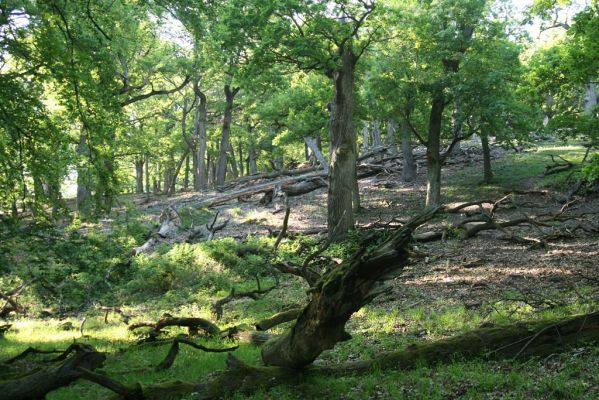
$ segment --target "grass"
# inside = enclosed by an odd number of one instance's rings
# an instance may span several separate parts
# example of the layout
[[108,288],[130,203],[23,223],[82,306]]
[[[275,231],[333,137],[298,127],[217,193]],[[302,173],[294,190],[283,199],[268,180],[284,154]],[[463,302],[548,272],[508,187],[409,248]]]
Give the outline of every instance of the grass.
[[586,150],[582,145],[574,144],[566,145],[561,142],[547,142],[536,148],[527,150],[521,153],[509,153],[504,157],[492,163],[494,178],[492,183],[488,184],[482,183],[482,168],[478,166],[470,166],[453,172],[444,179],[443,193],[447,198],[457,201],[462,201],[489,197],[493,198],[506,191],[516,190],[562,189],[573,184],[577,175],[570,176],[570,171],[544,176],[545,167],[552,163],[550,155],[558,155],[575,164],[581,162]]
[[[338,377],[315,377],[291,387],[281,386],[255,393],[250,397],[233,393],[232,399],[500,399],[594,399],[599,397],[599,346],[592,344],[583,344],[578,348],[542,359],[496,361],[457,359],[449,364],[423,365],[408,371],[374,370],[362,375]],[[488,324],[509,324],[524,320],[549,320],[597,310],[596,286],[578,287],[576,296],[567,288],[544,294],[557,305],[533,307],[517,298],[518,293],[506,291],[471,307],[456,299],[431,298],[415,284],[402,288],[403,299],[377,299],[356,313],[346,326],[353,338],[323,353],[316,363],[331,363],[373,358],[381,351],[397,350],[413,344],[445,338]],[[164,311],[174,315],[213,318],[210,306],[214,300],[226,296],[233,287],[239,292],[257,289],[254,275],[261,274],[262,288],[275,282],[264,269],[274,238],[254,238],[242,244],[230,239],[215,240],[210,243],[167,245],[154,255],[137,257],[113,278],[121,280],[101,298],[121,304],[137,320],[158,319]],[[84,314],[72,314],[66,320],[46,319],[13,320],[14,326],[0,341],[0,360],[12,357],[30,346],[45,349],[64,349],[74,341],[89,343],[109,357],[102,371],[124,383],[157,383],[174,380],[200,381],[212,372],[224,369],[226,354],[206,353],[183,346],[173,366],[167,371],[155,372],[154,368],[166,355],[168,346],[135,348],[136,337],[114,315],[105,325],[102,315],[90,309],[83,339],[77,329]],[[510,154],[494,163],[496,181],[490,185],[478,185],[480,177],[479,167],[464,168],[445,179],[444,196],[458,200],[494,197],[510,189],[562,188],[568,173],[542,177],[549,154],[558,154],[573,162],[580,161],[584,153],[583,146],[549,143],[524,154]],[[28,251],[33,254],[31,243],[14,241],[6,260],[22,260],[19,268],[25,270],[32,265],[53,265],[57,271],[118,264],[118,250],[138,244],[147,228],[135,221],[143,216],[131,211],[121,236],[112,236],[109,243],[95,231],[88,232],[94,240],[76,237],[57,254],[38,253],[22,258]],[[226,305],[223,318],[217,324],[222,328],[234,325],[253,325],[256,321],[280,311],[289,304],[303,304],[307,298],[307,286],[300,279],[285,277],[281,286],[259,300],[239,300]],[[107,398],[111,393],[92,383],[79,381],[48,395],[50,400]],[[295,254],[301,242],[315,248],[319,244],[313,236],[282,242],[279,252],[279,258],[301,263],[302,258]],[[344,243],[331,245],[325,255],[343,258],[354,251],[360,238],[356,232]],[[233,354],[249,364],[259,364],[261,349],[243,343]],[[212,214],[204,210],[182,211],[184,223],[190,226],[212,220]],[[263,211],[244,214],[239,207],[229,211],[241,221],[254,223],[265,218]],[[198,342],[210,347],[229,346],[228,342],[198,337]],[[458,251],[457,241],[448,240],[445,245]],[[67,320],[76,330],[65,330],[60,327]],[[31,369],[35,363],[29,361],[22,365],[23,370]],[[274,333],[282,333],[289,324],[275,328]],[[8,369],[0,371],[0,380],[7,377]],[[84,256],[75,252],[83,246],[86,252]],[[171,335],[183,332],[177,328],[169,330]],[[26,301],[40,301],[29,294]]]

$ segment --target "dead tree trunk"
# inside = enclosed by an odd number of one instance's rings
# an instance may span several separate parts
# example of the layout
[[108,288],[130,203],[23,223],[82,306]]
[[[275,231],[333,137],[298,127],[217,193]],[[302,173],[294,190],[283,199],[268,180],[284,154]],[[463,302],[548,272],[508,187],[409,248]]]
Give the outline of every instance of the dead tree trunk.
[[226,100],[223,121],[219,156],[216,180],[216,185],[221,186],[224,184],[227,170],[227,154],[229,147],[229,139],[232,120],[232,116],[234,103],[234,99],[240,88],[238,87],[231,88],[229,84],[225,84],[224,89]]
[[206,132],[207,116],[207,99],[204,93],[199,88],[197,81],[194,85],[194,92],[197,97],[198,104],[196,110],[198,125],[198,135],[197,156],[196,154],[197,164],[195,173],[197,176],[197,187],[193,187],[197,190],[203,190],[207,188],[206,152],[207,146],[207,136]]
[[43,399],[50,392],[61,387],[66,386],[80,378],[82,375],[80,368],[84,368],[87,370],[93,370],[101,366],[106,358],[104,354],[96,351],[89,345],[77,344],[73,344],[68,350],[64,352],[63,356],[67,356],[74,352],[76,353],[62,362],[53,365],[47,368],[40,369],[28,375],[17,379],[2,383],[0,393],[0,400],[20,400]]
[[295,369],[308,365],[319,356],[322,351],[332,348],[337,342],[347,340],[351,337],[345,330],[345,324],[352,314],[370,301],[384,290],[384,281],[397,274],[408,261],[408,246],[413,229],[432,218],[438,209],[430,209],[419,216],[413,219],[394,233],[374,250],[367,251],[368,246],[365,242],[359,251],[349,260],[338,266],[322,278],[312,290],[312,299],[299,316],[295,325],[286,333],[267,342],[262,349],[262,359],[265,364]]
[[368,122],[364,122],[364,124],[362,130],[362,148],[363,154],[366,154],[370,152],[369,137],[370,137],[369,132],[369,127]]
[[327,172],[328,172],[329,166],[328,168],[328,163],[324,156],[318,147],[315,138],[305,136],[304,140],[306,144],[312,153],[316,158],[321,167]]

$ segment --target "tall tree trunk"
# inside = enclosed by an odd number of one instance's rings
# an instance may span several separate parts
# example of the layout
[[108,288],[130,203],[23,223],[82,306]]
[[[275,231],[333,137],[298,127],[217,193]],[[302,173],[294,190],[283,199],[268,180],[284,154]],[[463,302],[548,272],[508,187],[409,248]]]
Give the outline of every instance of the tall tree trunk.
[[594,116],[594,110],[597,105],[597,92],[596,88],[597,82],[591,80],[587,85],[586,91],[585,108],[585,114],[589,116]]
[[370,151],[369,137],[370,139],[369,128],[369,124],[368,122],[364,122],[364,124],[362,128],[362,149],[364,155]]
[[491,183],[493,179],[493,175],[491,163],[491,158],[488,133],[482,131],[480,137],[481,141],[483,156],[483,179],[485,183]]
[[149,163],[149,155],[147,152],[144,157],[145,159],[145,191],[147,194],[150,193],[150,182]]
[[190,156],[189,153],[185,159],[185,170],[184,175],[183,188],[188,190],[189,186],[190,166]]
[[428,135],[428,142],[426,155],[427,157],[427,184],[426,207],[436,207],[441,205],[441,166],[442,162],[440,152],[440,146],[442,123],[442,118],[445,105],[445,99],[442,90],[444,89],[440,88],[433,91],[433,100],[430,113]]
[[401,133],[401,147],[403,159],[402,174],[402,180],[405,182],[412,182],[416,177],[416,166],[413,155],[411,137],[411,132],[409,124],[407,120],[409,117],[409,111],[406,116],[402,118],[400,127]]
[[78,162],[77,169],[77,196],[76,200],[78,213],[85,218],[91,215],[91,173],[89,164],[90,150],[87,141],[87,136],[84,128],[82,128],[80,134],[79,143],[77,149]]
[[256,153],[255,142],[253,138],[254,137],[250,137],[250,140],[248,152],[248,166],[249,174],[252,175],[258,174],[258,171],[256,159]]
[[372,134],[373,148],[378,148],[382,147],[382,143],[380,125],[380,121],[375,119],[372,123]]
[[140,156],[135,158],[136,181],[136,193],[139,194],[143,193],[144,175],[144,160],[142,156]]
[[[463,122],[461,112],[461,102],[460,97],[456,95],[454,99],[454,107],[452,113],[452,131],[453,139],[456,140],[462,136],[463,126]],[[461,142],[457,141],[452,148],[450,154],[447,156],[451,156],[459,153],[461,149]]]
[[328,207],[327,225],[329,238],[335,241],[343,239],[349,230],[353,228],[355,223],[353,206],[357,203],[356,166],[356,138],[354,122],[355,94],[354,82],[355,78],[355,66],[357,58],[350,48],[344,47],[341,54],[341,64],[332,74],[334,86],[334,96],[331,105],[330,136],[331,156],[329,172]]
[[208,179],[206,167],[206,160],[207,136],[206,132],[207,118],[207,99],[204,93],[200,90],[197,81],[194,85],[194,91],[198,101],[196,111],[198,126],[198,140],[196,160],[197,160],[196,169],[194,173],[197,177],[197,187],[193,187],[197,190],[205,190],[207,187],[207,181]]
[[240,88],[236,87],[231,89],[230,85],[226,84],[224,89],[226,100],[223,121],[219,157],[216,181],[216,186],[222,186],[225,181],[227,166],[227,152],[229,148],[229,142],[230,130],[232,119],[232,115],[234,103],[234,98]]
[[169,196],[174,195],[176,188],[176,181],[182,166],[185,160],[188,159],[188,155],[191,149],[187,148],[181,157],[178,162],[174,170],[170,170],[169,175],[168,187],[165,185],[165,190]]
[[233,177],[235,179],[239,177],[239,175],[237,163],[233,146],[231,142],[229,142],[228,151],[228,157],[231,169],[231,173]]
[[389,145],[389,153],[392,154],[397,154],[397,150],[395,136],[396,130],[395,126],[395,122],[393,119],[389,118],[387,121],[386,128],[387,135],[386,136],[386,143],[388,147]]
[[244,163],[243,152],[242,143],[240,139],[238,142],[238,147],[239,167],[239,172],[240,176],[243,176],[244,174]]
[[310,150],[312,154],[314,154],[320,165],[324,170],[328,172],[328,163],[324,156],[318,147],[316,142],[314,138],[306,136],[304,139],[305,143]]

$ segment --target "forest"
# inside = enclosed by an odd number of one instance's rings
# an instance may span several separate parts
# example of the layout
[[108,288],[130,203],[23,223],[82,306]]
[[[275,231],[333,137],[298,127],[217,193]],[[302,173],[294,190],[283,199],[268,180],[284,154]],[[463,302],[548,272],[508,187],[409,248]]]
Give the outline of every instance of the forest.
[[599,16],[599,0],[0,0],[0,400],[61,399],[598,399],[599,395]]

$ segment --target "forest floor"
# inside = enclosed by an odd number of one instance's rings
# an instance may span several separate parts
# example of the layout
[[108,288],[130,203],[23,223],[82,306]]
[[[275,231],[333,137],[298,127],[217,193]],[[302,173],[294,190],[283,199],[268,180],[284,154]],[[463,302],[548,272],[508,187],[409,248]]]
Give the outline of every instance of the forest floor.
[[[417,245],[422,255],[391,282],[392,289],[355,314],[346,325],[353,338],[322,354],[314,363],[323,364],[375,357],[378,352],[448,337],[485,325],[516,323],[523,320],[546,320],[599,310],[599,195],[593,191],[571,203],[563,214],[569,218],[551,226],[527,225],[483,232],[470,239],[460,238],[456,228],[468,209],[461,214],[448,214],[422,230],[441,228],[447,233],[443,240]],[[252,395],[252,399],[447,399],[458,398],[481,399],[595,399],[599,397],[599,346],[591,343],[543,358],[496,361],[483,358],[472,360],[457,359],[450,364],[422,365],[410,371],[372,371],[366,374],[338,378],[316,377],[292,387],[277,387]],[[230,220],[226,228],[218,232],[212,247],[164,244],[155,255],[140,255],[130,267],[138,269],[130,280],[103,293],[102,301],[116,304],[134,316],[133,321],[157,318],[163,313],[214,319],[209,304],[226,295],[232,286],[240,290],[256,289],[254,281],[231,273],[220,278],[233,242],[217,238],[235,237],[238,241],[250,235],[258,246],[270,246],[275,238],[267,238],[270,232],[280,229],[284,218],[280,202],[264,206],[258,205],[259,195],[242,202],[235,201],[199,212],[189,209],[190,218],[208,222],[218,209],[220,218]],[[166,354],[167,346],[135,349],[136,338],[116,316],[104,323],[102,313],[89,311],[65,313],[61,318],[16,318],[13,327],[0,341],[0,360],[10,357],[30,346],[45,348],[64,348],[74,340],[89,343],[110,355],[103,371],[125,382],[151,383],[176,379],[197,380],[224,367],[225,354],[199,352],[184,348],[171,369],[159,372],[152,369]],[[566,173],[544,176],[550,153],[576,162],[584,156],[584,147],[554,142],[523,153],[494,149],[495,181],[482,185],[482,161],[479,151],[465,151],[464,161],[444,168],[444,200],[450,204],[483,199],[496,200],[511,192],[510,201],[496,210],[501,221],[535,215],[559,213],[575,178]],[[358,217],[358,225],[365,228],[390,222],[395,217],[403,221],[424,207],[425,173],[422,164],[416,182],[404,184],[398,171],[361,180],[362,210]],[[306,284],[296,277],[283,276],[281,285],[257,300],[243,299],[226,304],[219,327],[249,324],[306,300]],[[77,232],[112,231],[120,223],[125,209],[132,209],[143,226],[155,226],[160,211],[167,205],[193,201],[201,197],[192,192],[171,197],[124,196],[122,213],[92,225],[77,226]],[[290,199],[289,231],[326,226],[326,188]],[[85,381],[49,394],[48,399],[93,399],[106,397],[109,392]],[[295,254],[301,243],[318,244],[318,235],[285,239],[282,247],[283,256]],[[260,349],[246,343],[233,353],[245,362],[258,363]],[[347,244],[331,246],[325,254],[343,259],[355,244],[351,237]],[[64,325],[65,321],[77,328],[86,314],[85,334]],[[536,246],[529,238],[548,237],[543,246]],[[213,347],[229,345],[212,339],[202,341]],[[235,268],[245,268],[253,259],[241,259]],[[261,279],[263,288],[274,281],[267,275]],[[273,329],[280,334],[289,324]]]

